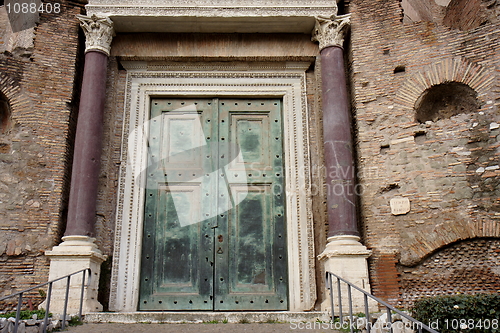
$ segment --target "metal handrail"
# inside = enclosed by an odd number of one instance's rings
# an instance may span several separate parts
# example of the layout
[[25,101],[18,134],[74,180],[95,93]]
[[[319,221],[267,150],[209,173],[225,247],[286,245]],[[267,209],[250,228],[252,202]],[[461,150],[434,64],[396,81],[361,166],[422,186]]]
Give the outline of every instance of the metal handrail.
[[330,292],[331,317],[333,322],[335,317],[334,308],[334,295],[332,281],[332,277],[335,277],[337,281],[337,287],[339,314],[339,319],[342,326],[343,322],[342,299],[341,282],[347,283],[347,287],[349,308],[350,332],[354,333],[353,322],[352,297],[352,289],[355,289],[363,294],[364,302],[364,310],[366,318],[366,329],[367,333],[370,333],[371,329],[370,317],[368,303],[368,298],[372,299],[385,307],[387,311],[387,319],[390,324],[388,332],[393,333],[392,324],[392,311],[393,311],[410,321],[418,328],[418,332],[422,333],[424,328],[426,332],[439,333],[439,332],[431,328],[401,311],[395,308],[389,304],[353,284],[337,275],[330,272],[326,272],[326,284],[327,288]]
[[42,332],[46,333],[47,326],[50,307],[50,303],[52,291],[52,287],[53,283],[61,280],[66,279],[66,290],[65,294],[64,307],[63,311],[61,329],[64,330],[65,326],[69,293],[70,281],[71,277],[80,273],[83,273],[81,290],[80,297],[79,314],[78,314],[80,322],[82,318],[83,298],[85,287],[86,274],[88,273],[88,279],[87,286],[91,285],[90,284],[91,274],[91,270],[87,268],[67,275],[21,291],[4,297],[0,298],[0,302],[13,297],[18,297],[18,301],[16,311],[16,316],[15,320],[14,333],[17,333],[20,320],[20,315],[22,303],[23,294],[33,290],[48,285],[47,301],[46,306]]

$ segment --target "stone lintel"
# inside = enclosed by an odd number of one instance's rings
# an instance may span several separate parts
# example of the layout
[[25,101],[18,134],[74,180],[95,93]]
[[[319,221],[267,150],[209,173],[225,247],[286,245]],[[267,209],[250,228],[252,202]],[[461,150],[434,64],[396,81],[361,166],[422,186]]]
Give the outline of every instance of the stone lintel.
[[198,68],[207,66],[209,62],[223,68],[233,69],[235,62],[250,64],[248,62],[257,63],[268,62],[268,68],[272,71],[273,63],[280,62],[301,62],[306,61],[310,63],[315,61],[318,53],[318,45],[310,41],[310,35],[304,34],[283,33],[275,34],[230,34],[226,33],[216,34],[184,33],[123,33],[116,36],[113,40],[113,45],[111,51],[111,56],[119,56],[120,61],[125,60],[133,61],[142,60],[150,61],[152,66],[154,60],[159,64],[170,61],[178,64],[181,62],[185,67]]

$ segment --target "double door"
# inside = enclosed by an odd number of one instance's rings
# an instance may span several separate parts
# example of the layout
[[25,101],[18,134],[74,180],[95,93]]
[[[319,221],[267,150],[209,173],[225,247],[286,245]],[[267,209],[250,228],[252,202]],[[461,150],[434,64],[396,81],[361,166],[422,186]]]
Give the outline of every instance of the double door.
[[286,310],[288,306],[285,206],[281,106],[281,99],[155,99],[151,101],[148,141],[148,163],[145,198],[139,310],[202,310],[223,311],[246,310]]

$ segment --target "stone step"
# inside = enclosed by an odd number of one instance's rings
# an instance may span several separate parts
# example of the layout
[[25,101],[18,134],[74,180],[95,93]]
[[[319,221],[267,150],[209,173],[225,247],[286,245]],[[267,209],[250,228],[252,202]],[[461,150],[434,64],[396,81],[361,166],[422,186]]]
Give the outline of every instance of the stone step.
[[273,324],[263,323],[235,324],[229,323],[225,324],[221,323],[215,324],[210,323],[184,324],[170,324],[166,323],[162,324],[110,323],[86,323],[80,326],[74,326],[67,329],[67,333],[123,333],[127,332],[140,333],[236,333],[281,333],[285,332],[302,333],[340,333],[341,331],[331,329],[328,323],[311,322],[307,323],[288,324],[278,323]]
[[328,313],[315,311],[307,312],[217,312],[139,312],[106,312],[86,313],[84,321],[88,323],[211,323],[270,323],[317,322],[329,322],[330,319]]

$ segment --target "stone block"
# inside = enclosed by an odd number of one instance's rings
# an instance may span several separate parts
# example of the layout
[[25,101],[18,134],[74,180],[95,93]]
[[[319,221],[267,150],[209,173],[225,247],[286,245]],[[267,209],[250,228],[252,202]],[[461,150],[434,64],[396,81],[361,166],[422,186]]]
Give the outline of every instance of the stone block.
[[[54,280],[60,277],[88,268],[91,270],[91,276],[86,275],[84,299],[82,313],[102,311],[102,306],[97,300],[97,294],[101,264],[106,258],[100,251],[94,243],[94,239],[84,236],[65,236],[62,243],[45,254],[51,259],[49,275],[49,280]],[[69,316],[78,314],[80,305],[80,299],[83,274],[81,273],[72,277],[70,281],[70,289],[67,313]],[[52,296],[50,304],[50,312],[57,314],[62,314],[64,306],[66,285],[66,278],[53,284]],[[40,307],[45,308],[45,302]]]
[[26,333],[38,333],[40,332],[40,328],[37,326],[27,326],[25,332]]
[[18,325],[17,333],[26,333],[26,324],[24,322],[20,322]]
[[406,214],[411,211],[410,210],[410,200],[407,198],[400,197],[396,198],[392,198],[390,201],[391,213],[394,215],[402,215]]
[[14,324],[12,322],[8,321],[4,323],[1,333],[13,333],[14,329]]
[[[370,285],[368,277],[368,271],[367,258],[372,254],[369,250],[359,242],[359,237],[346,235],[344,236],[337,236],[329,238],[329,242],[326,248],[317,258],[324,262],[325,271],[333,273],[341,277],[347,281],[364,290],[370,293]],[[364,297],[362,293],[353,290],[352,294],[353,312],[364,312]],[[348,300],[347,285],[341,282],[342,304],[342,312],[347,313],[349,304]],[[331,308],[329,298],[322,305],[322,311]],[[369,309],[372,313],[375,309],[375,304],[369,302]],[[334,280],[333,287],[336,293],[336,280]],[[334,310],[338,313],[338,308]]]

